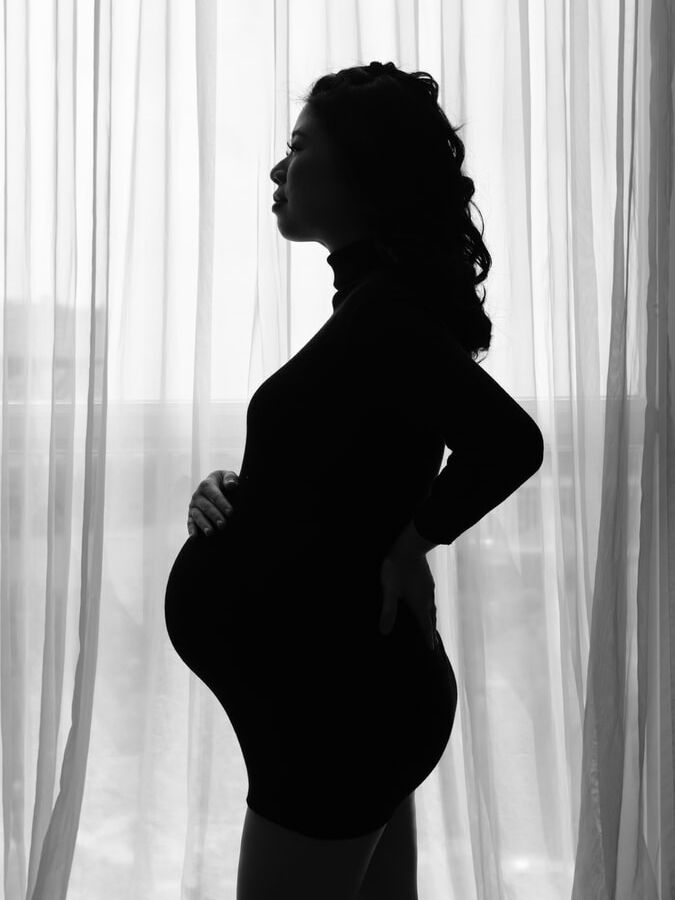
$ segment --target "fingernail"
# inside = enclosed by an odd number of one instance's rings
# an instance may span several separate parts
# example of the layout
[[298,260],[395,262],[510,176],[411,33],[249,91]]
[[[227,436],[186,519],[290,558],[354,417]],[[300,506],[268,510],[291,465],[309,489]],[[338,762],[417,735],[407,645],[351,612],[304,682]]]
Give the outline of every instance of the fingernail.
[[211,532],[211,528],[206,526],[204,530],[206,535],[209,535]]
[[224,522],[222,519],[218,519],[216,524],[217,524],[218,527],[221,528],[224,526]]

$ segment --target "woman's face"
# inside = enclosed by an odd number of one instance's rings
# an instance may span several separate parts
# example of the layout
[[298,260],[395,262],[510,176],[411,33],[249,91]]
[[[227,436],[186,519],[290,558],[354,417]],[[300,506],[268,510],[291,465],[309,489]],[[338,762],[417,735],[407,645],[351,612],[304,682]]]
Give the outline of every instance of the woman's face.
[[278,185],[277,192],[286,200],[274,209],[279,230],[286,239],[294,241],[317,241],[327,248],[330,253],[353,241],[371,234],[372,230],[367,226],[361,205],[340,178],[336,164],[337,152],[306,104],[297,118],[289,143],[292,148],[284,159],[277,163],[271,170],[270,177]]

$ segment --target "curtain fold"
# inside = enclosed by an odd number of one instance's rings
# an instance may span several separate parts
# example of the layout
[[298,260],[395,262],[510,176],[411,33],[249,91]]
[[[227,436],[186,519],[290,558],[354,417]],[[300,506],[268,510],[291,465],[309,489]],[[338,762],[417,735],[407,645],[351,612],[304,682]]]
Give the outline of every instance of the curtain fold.
[[[673,537],[666,511],[671,508],[675,457],[669,439],[673,424],[673,385],[668,340],[674,292],[670,279],[670,258],[673,252],[672,209],[673,136],[673,7],[656,1],[652,6],[650,23],[639,4],[620,3],[617,83],[616,198],[614,224],[615,245],[598,553],[594,584],[583,742],[582,789],[573,896],[658,898],[672,893],[674,851],[672,674],[674,593],[672,575]],[[637,405],[640,447],[631,436],[630,367],[636,357],[642,362]],[[631,478],[631,451],[641,451],[640,490]],[[628,308],[636,285],[646,288],[644,309]],[[652,743],[652,757],[645,759],[645,741],[658,730],[665,739],[661,747]],[[649,159],[640,160],[639,135],[650,136]],[[635,215],[640,203],[647,218]],[[651,72],[645,65],[651,49]]]
[[675,891],[674,697],[675,585],[674,322],[674,13],[672,0],[531,3],[298,2],[33,2],[4,4],[2,54],[3,254],[0,499],[0,756],[2,769],[3,895],[9,900],[233,897],[248,778],[229,718],[201,681],[185,668],[166,637],[162,604],[168,572],[184,541],[189,497],[210,470],[240,470],[248,399],[256,388],[306,342],[331,314],[332,276],[320,244],[284,241],[271,211],[271,166],[283,154],[303,94],[320,74],[377,59],[436,77],[442,106],[462,138],[493,264],[486,286],[494,340],[483,365],[537,421],[547,442],[544,466],[518,491],[449,546],[431,551],[439,629],[456,674],[459,697],[453,733],[441,763],[416,793],[420,897],[667,900]]

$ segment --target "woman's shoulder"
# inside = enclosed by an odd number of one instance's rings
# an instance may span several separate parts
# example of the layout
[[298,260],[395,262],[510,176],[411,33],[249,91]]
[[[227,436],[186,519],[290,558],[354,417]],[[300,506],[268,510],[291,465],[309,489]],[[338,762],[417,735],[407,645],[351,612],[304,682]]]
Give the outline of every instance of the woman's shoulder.
[[423,289],[418,290],[387,275],[381,275],[364,284],[353,296],[350,311],[353,337],[370,340],[377,336],[379,342],[402,343],[411,349],[415,348],[450,352],[454,350],[464,351],[448,323],[438,311],[434,310],[432,299],[425,294]]

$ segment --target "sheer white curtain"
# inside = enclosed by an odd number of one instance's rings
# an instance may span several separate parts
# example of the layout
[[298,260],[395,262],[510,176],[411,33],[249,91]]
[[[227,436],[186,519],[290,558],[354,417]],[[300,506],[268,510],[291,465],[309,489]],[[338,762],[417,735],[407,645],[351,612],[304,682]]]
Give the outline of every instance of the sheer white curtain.
[[5,0],[1,27],[2,315],[0,686],[4,897],[8,900],[233,899],[247,774],[232,727],[216,699],[178,658],[165,632],[163,601],[169,569],[185,539],[188,499],[201,478],[214,468],[240,469],[248,396],[298,349],[331,313],[332,277],[320,244],[288,244],[276,231],[270,176],[302,104],[295,98],[323,73],[377,59],[435,75],[448,117],[461,131],[493,262],[486,291],[495,336],[484,366],[538,422],[546,438],[546,461],[534,478],[455,542],[428,555],[436,583],[439,629],[458,678],[459,702],[453,733],[441,763],[417,792],[420,900],[671,898],[675,892],[674,693],[675,594],[674,311],[673,72],[675,25],[672,0],[404,2],[283,0],[174,2]]

